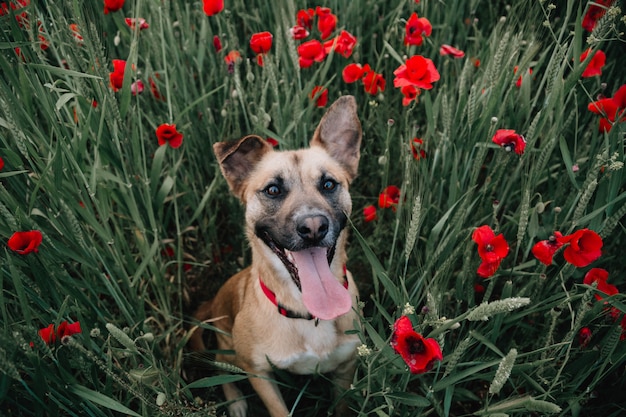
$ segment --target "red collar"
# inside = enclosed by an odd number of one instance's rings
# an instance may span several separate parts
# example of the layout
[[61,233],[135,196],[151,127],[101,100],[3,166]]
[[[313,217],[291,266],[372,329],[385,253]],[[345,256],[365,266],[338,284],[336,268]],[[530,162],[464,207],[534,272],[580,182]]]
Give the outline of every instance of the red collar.
[[[278,312],[282,315],[288,318],[311,320],[316,319],[316,317],[307,312],[305,315],[301,314],[292,310],[286,308],[279,303],[274,292],[266,286],[261,277],[259,277],[259,283],[262,290],[266,297],[270,301],[278,308]],[[348,287],[347,270],[344,265],[344,286],[347,290]]]

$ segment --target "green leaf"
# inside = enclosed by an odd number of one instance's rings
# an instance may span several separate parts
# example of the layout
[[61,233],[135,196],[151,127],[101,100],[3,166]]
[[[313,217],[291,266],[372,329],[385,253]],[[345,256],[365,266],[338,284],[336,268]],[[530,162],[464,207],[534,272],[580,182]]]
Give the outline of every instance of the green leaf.
[[69,387],[69,391],[82,398],[83,400],[97,404],[109,409],[135,417],[141,417],[141,415],[130,409],[112,398],[98,392],[85,387],[81,385],[73,385]]
[[568,145],[564,137],[560,135],[559,140],[559,145],[561,153],[565,167],[565,170],[573,186],[577,189],[579,189],[574,173],[573,166],[574,166],[569,150]]
[[101,77],[72,70],[62,68],[45,64],[28,64],[28,67],[42,69],[56,75],[65,76],[96,79],[101,79]]
[[232,383],[247,379],[248,377],[247,375],[227,374],[208,377],[206,377],[195,381],[191,383],[184,388],[188,389],[207,388],[222,385],[228,383]]
[[415,407],[427,407],[431,405],[430,401],[426,398],[422,396],[415,394],[411,392],[394,392],[386,395],[386,397],[404,404]]

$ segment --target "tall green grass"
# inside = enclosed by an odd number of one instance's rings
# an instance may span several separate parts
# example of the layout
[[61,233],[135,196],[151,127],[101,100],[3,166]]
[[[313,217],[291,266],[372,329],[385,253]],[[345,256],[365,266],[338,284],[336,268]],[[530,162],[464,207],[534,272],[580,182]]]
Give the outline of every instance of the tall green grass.
[[[5,242],[15,231],[40,230],[45,237],[38,252],[20,256],[3,244],[0,272],[0,407],[5,415],[191,415],[223,412],[219,382],[243,378],[236,373],[218,376],[210,357],[191,356],[184,348],[192,309],[249,260],[241,225],[243,209],[228,192],[211,151],[212,143],[254,133],[279,140],[281,150],[305,146],[324,111],[308,98],[314,85],[327,86],[331,101],[343,94],[356,95],[364,131],[360,174],[354,184],[350,268],[359,280],[364,308],[357,374],[345,398],[359,415],[528,415],[621,416],[626,347],[619,322],[626,309],[621,293],[596,303],[595,289],[581,283],[591,266],[607,269],[610,282],[625,291],[625,232],[624,123],[615,125],[608,134],[598,133],[598,117],[586,109],[600,95],[611,96],[624,82],[624,14],[607,14],[591,37],[580,25],[588,4],[572,0],[551,5],[544,1],[492,2],[332,0],[322,4],[338,16],[338,25],[359,38],[351,58],[334,55],[308,69],[300,69],[289,30],[303,2],[226,1],[226,11],[210,18],[203,14],[201,2],[165,2],[129,0],[121,11],[104,15],[101,2],[34,1],[26,8],[31,26],[23,28],[12,12],[0,17],[0,155],[6,164],[0,173],[0,236]],[[552,266],[544,267],[529,253],[533,245],[558,230],[565,234],[583,228],[595,230],[603,237],[603,256],[587,268],[574,268],[558,253]],[[409,314],[417,330],[440,341],[445,359],[426,375],[412,375],[389,345],[392,324],[402,314]],[[393,88],[393,72],[406,57],[418,54],[433,59],[442,77],[430,91],[423,91],[416,104],[403,108],[399,90]],[[471,237],[474,228],[486,224],[505,236],[512,250],[490,280],[475,275],[480,261]],[[331,405],[329,390],[281,373],[280,380],[297,416],[322,416]],[[367,63],[387,79],[386,91],[376,96],[367,95],[360,83],[344,84],[340,71],[350,62]],[[378,209],[378,220],[365,224],[360,211],[391,183],[403,189],[397,210]],[[432,21],[433,33],[420,48],[403,46],[404,24],[413,11]],[[48,346],[36,330],[67,320],[81,322],[82,333]],[[526,152],[521,157],[490,143],[495,129],[514,129],[527,138]],[[580,53],[589,47],[604,50],[608,58],[601,77],[581,78]],[[261,68],[247,45],[252,32],[272,31],[275,43]],[[161,123],[174,123],[185,136],[182,148],[158,147],[154,131]],[[128,60],[124,87],[115,94],[108,84],[112,58]],[[414,161],[408,145],[413,137],[423,138],[426,158]],[[439,55],[439,45],[446,43],[466,51],[463,60]],[[128,29],[124,17],[145,17],[151,28],[139,32]],[[231,50],[239,50],[244,60],[229,69],[223,58]],[[591,343],[581,346],[577,335],[583,326],[592,329]],[[188,377],[197,366],[206,367],[206,377],[193,384]],[[130,86],[135,79],[144,80],[146,92],[132,96]],[[38,40],[39,23],[49,46],[43,51]],[[213,36],[219,36],[225,48],[218,54],[213,47]],[[151,77],[163,99],[157,99],[148,91]],[[76,24],[83,39],[78,43],[68,25]]]

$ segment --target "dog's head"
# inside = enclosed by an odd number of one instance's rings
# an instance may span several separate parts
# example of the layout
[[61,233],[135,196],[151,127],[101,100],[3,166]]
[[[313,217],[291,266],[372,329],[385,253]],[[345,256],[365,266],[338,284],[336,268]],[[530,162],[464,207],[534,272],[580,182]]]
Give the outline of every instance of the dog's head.
[[[275,256],[301,288],[304,301],[311,313],[323,319],[334,315],[348,303],[347,298],[336,286],[337,280],[330,271],[329,265],[333,261],[337,245],[343,237],[343,232],[352,208],[348,187],[357,174],[362,132],[356,109],[356,104],[353,96],[345,96],[338,99],[329,109],[320,122],[311,140],[309,148],[293,151],[275,151],[268,142],[257,136],[247,136],[237,141],[216,143],[214,149],[222,171],[232,191],[246,206],[246,222],[249,239],[262,242],[263,249],[271,256]],[[324,306],[313,304],[322,303],[321,298],[326,298],[342,306],[331,308],[324,302]]]

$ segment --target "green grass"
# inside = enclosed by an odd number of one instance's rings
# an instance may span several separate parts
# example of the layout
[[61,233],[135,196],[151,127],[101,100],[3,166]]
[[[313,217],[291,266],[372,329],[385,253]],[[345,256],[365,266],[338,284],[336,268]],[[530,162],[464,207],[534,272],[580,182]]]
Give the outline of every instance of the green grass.
[[[624,14],[606,15],[591,38],[580,26],[587,2],[556,2],[555,10],[543,1],[491,2],[333,0],[323,3],[338,16],[338,26],[359,38],[352,57],[334,56],[301,70],[289,31],[302,2],[226,1],[226,11],[207,18],[200,2],[127,1],[122,10],[104,16],[101,2],[34,1],[26,8],[31,27],[20,26],[12,13],[0,17],[0,155],[6,164],[0,172],[0,238],[6,242],[15,231],[38,230],[45,236],[38,252],[20,256],[2,244],[0,264],[0,409],[3,415],[191,415],[224,412],[219,382],[242,377],[235,372],[219,376],[210,355],[193,358],[184,347],[193,309],[250,259],[241,225],[243,208],[229,193],[212,153],[212,143],[254,133],[279,140],[281,150],[305,146],[323,113],[308,97],[315,84],[328,87],[330,102],[343,94],[356,95],[364,133],[359,177],[353,185],[353,215],[349,267],[359,280],[364,309],[360,337],[369,351],[361,356],[348,402],[359,415],[400,416],[530,415],[617,416],[624,413],[626,346],[620,325],[626,306],[622,293],[595,302],[595,288],[582,284],[585,273],[594,266],[609,271],[609,282],[626,292],[624,143],[626,124],[616,124],[607,135],[598,131],[598,116],[586,109],[600,94],[609,97],[624,83]],[[577,268],[565,262],[561,250],[550,267],[540,264],[530,252],[533,245],[558,230],[566,234],[582,228],[594,229],[603,239],[602,256],[588,267]],[[445,359],[427,374],[413,376],[389,344],[392,323],[408,311],[417,331],[439,340]],[[402,107],[400,89],[393,89],[393,72],[407,57],[420,54],[433,60],[442,77],[411,106]],[[323,416],[331,405],[327,385],[281,373],[278,377],[297,416]],[[476,274],[480,260],[471,238],[474,228],[486,224],[505,236],[511,249],[494,276],[486,280]],[[351,62],[367,63],[386,78],[386,91],[373,97],[359,83],[345,84],[340,71]],[[421,47],[403,46],[404,24],[413,11],[430,20],[434,30]],[[377,202],[378,194],[391,183],[403,189],[397,210],[379,209],[377,221],[364,223],[361,209]],[[36,330],[65,321],[80,321],[83,332],[61,343],[46,346]],[[601,77],[581,78],[580,53],[590,46],[605,51],[607,60]],[[514,129],[527,138],[524,155],[507,152],[490,142],[496,129]],[[268,30],[275,38],[264,67],[258,67],[248,44],[251,33]],[[158,146],[154,130],[162,123],[175,123],[185,140],[179,149]],[[123,88],[116,93],[108,86],[112,58],[129,60]],[[423,138],[426,158],[413,160],[408,143],[415,137]],[[124,17],[145,17],[151,28],[139,32],[128,29]],[[464,59],[439,56],[440,44],[451,44],[465,51]],[[236,48],[244,59],[230,70],[222,58]],[[583,326],[592,329],[591,343],[582,347],[577,336]],[[131,95],[130,83],[141,78],[147,89],[139,96]],[[151,96],[148,77],[154,80],[163,100]],[[37,20],[50,47],[40,49]],[[76,42],[68,24],[76,24],[84,40]],[[199,366],[206,378],[188,387]],[[517,88],[514,67],[522,74],[532,71]],[[219,35],[225,49],[215,53],[213,36]],[[250,391],[255,416],[263,409]]]

